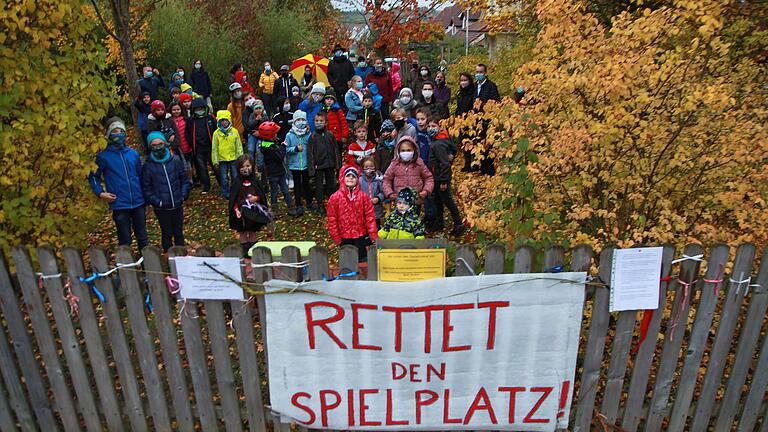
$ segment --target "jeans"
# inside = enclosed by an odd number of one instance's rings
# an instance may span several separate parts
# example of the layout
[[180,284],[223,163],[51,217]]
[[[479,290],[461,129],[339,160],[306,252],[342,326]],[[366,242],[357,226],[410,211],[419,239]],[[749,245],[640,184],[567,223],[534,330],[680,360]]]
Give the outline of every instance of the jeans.
[[139,251],[148,245],[149,241],[146,229],[146,220],[145,207],[144,205],[131,209],[113,210],[112,215],[116,225],[119,245],[131,245],[132,241],[132,230],[136,237],[139,248]]
[[[258,138],[248,133],[246,143],[245,152],[249,155],[256,161],[256,150],[259,146]],[[256,166],[259,166],[258,162]],[[263,160],[262,163],[263,165]]]
[[325,196],[328,196],[333,193],[335,186],[335,180],[336,174],[334,168],[329,168],[327,169],[318,169],[315,174],[315,185],[316,201],[318,206],[322,207],[325,200]]
[[185,244],[183,229],[183,207],[179,207],[174,209],[163,209],[155,208],[154,211],[159,223],[161,230],[161,243],[164,251],[167,252],[171,246],[184,246]]
[[273,102],[274,99],[272,94],[268,94],[263,92],[261,96],[261,98],[264,104],[264,109],[267,113],[270,119],[274,111],[273,108],[274,103]]
[[234,181],[237,176],[237,173],[235,161],[219,161],[219,174],[222,196],[229,200],[230,194],[230,189],[231,185]]
[[462,220],[458,209],[453,197],[449,184],[445,191],[441,191],[440,188],[441,183],[435,181],[435,188],[433,194],[435,219],[436,227],[443,227],[443,218],[444,206],[447,206],[455,227],[462,225]]
[[[425,198],[423,204],[424,212],[425,216],[425,220],[427,223],[431,223],[435,221],[436,212],[435,209],[435,200],[432,194],[428,194]],[[436,222],[441,222],[441,219]]]
[[211,163],[211,148],[198,147],[194,160],[195,169],[197,178],[200,182],[204,191],[206,192],[210,191],[211,184],[208,167]]
[[297,208],[302,206],[302,197],[304,200],[304,204],[308,206],[311,204],[312,198],[310,187],[310,180],[308,172],[308,168],[304,170],[291,170],[294,182],[294,196]]
[[270,192],[270,197],[271,205],[273,206],[277,205],[278,200],[277,197],[278,188],[282,192],[287,206],[290,207],[293,205],[293,201],[290,195],[286,179],[286,175],[284,174],[278,176],[269,176]]

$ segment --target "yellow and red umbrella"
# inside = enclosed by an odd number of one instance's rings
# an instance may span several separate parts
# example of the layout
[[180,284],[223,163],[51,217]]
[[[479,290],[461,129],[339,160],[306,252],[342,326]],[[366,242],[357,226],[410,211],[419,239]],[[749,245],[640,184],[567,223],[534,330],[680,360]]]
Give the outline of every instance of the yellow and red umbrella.
[[329,61],[328,59],[310,53],[300,58],[293,61],[290,67],[291,69],[291,73],[298,82],[301,82],[304,72],[305,67],[308,66],[311,68],[313,74],[316,78],[318,82],[323,82],[326,86],[330,86],[329,81],[327,76]]

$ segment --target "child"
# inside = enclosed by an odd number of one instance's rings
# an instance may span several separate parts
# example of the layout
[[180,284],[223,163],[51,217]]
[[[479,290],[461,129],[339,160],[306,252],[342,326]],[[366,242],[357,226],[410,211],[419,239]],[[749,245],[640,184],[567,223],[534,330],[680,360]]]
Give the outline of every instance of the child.
[[396,209],[389,216],[378,233],[380,239],[425,239],[425,234],[424,225],[419,218],[417,210],[414,206],[417,194],[416,191],[410,188],[404,188],[397,194]]
[[416,110],[416,120],[417,124],[416,129],[416,138],[419,149],[420,159],[426,163],[429,159],[430,138],[427,132],[427,128],[428,118],[431,116],[429,108],[421,107]]
[[321,111],[316,114],[314,119],[315,125],[315,131],[311,134],[308,142],[309,150],[309,174],[314,180],[316,196],[316,209],[321,216],[325,216],[324,197],[331,193],[334,186],[334,181],[339,165],[338,147],[334,135],[326,129],[327,115],[325,111]]
[[192,147],[187,140],[186,129],[186,124],[188,120],[183,114],[182,106],[178,103],[171,103],[170,108],[172,118],[174,121],[179,132],[179,140],[180,152],[179,156],[181,157],[188,175],[191,175],[192,169],[192,155],[193,151]]
[[357,120],[354,125],[354,130],[356,141],[352,142],[349,146],[346,158],[346,164],[354,164],[361,165],[363,158],[371,156],[375,153],[376,149],[375,144],[367,140],[368,129],[363,120]]
[[188,120],[187,125],[185,129],[188,141],[192,147],[194,156],[194,163],[196,176],[202,187],[202,194],[207,194],[210,190],[211,185],[209,176],[208,167],[212,162],[211,154],[212,150],[212,136],[217,127],[215,118],[209,114],[209,108],[204,99],[194,99],[191,106],[192,115]]
[[145,151],[145,154],[147,154],[148,145],[147,138],[149,131],[148,129],[149,125],[148,116],[151,112],[151,97],[149,92],[144,91],[133,103],[137,110],[137,126],[141,134],[142,143],[142,147]]
[[171,119],[171,114],[166,112],[165,104],[159,100],[155,100],[150,104],[151,112],[148,116],[148,132],[158,131],[164,134],[165,137],[171,148],[175,154],[179,154],[179,133],[175,121]]
[[[375,142],[377,141],[378,133],[382,123],[381,113],[378,108],[376,108],[370,93],[366,93],[363,98],[363,110],[358,117],[359,120],[363,120],[367,127],[368,132],[367,137],[369,141]],[[371,85],[376,85],[372,83]]]
[[282,192],[288,210],[288,214],[292,216],[298,215],[293,207],[293,201],[289,193],[284,163],[284,159],[286,152],[284,144],[275,142],[279,126],[271,121],[267,121],[260,124],[258,131],[261,142],[260,146],[261,152],[264,158],[264,165],[265,173],[269,180],[270,192],[270,199],[272,207],[276,208],[278,200],[277,196],[278,188]]
[[259,169],[263,171],[263,158],[259,149],[259,126],[270,119],[266,115],[264,104],[261,100],[253,97],[249,97],[245,102],[245,108],[243,112],[243,119],[244,131],[247,137],[246,148],[246,153],[256,160],[256,164]]
[[[368,91],[366,93],[371,95],[372,99],[372,105],[374,109],[378,111],[381,110],[382,100],[383,102],[383,96],[379,92],[378,86],[374,82],[370,82],[367,86]],[[365,106],[365,102],[363,105]]]
[[161,243],[165,253],[172,245],[179,246],[185,246],[183,230],[183,203],[189,196],[191,185],[183,162],[180,157],[171,153],[164,134],[155,130],[148,135],[151,151],[142,171],[142,189],[145,201],[152,205],[161,229]]
[[[289,99],[281,99],[278,103],[276,108],[277,112],[271,120],[280,126],[280,130],[278,134],[277,141],[284,144],[287,135],[292,126],[294,111],[295,111]],[[304,116],[306,120],[306,112]]]
[[385,198],[382,187],[383,179],[383,174],[377,171],[374,159],[371,157],[367,157],[362,160],[363,175],[360,178],[360,187],[369,197],[374,207],[374,212],[376,220],[377,228],[381,228],[381,219],[384,214],[384,210],[383,203]]
[[418,102],[414,98],[413,92],[409,87],[405,87],[400,90],[398,98],[394,101],[393,105],[395,109],[399,109],[403,110],[403,117],[412,117]]
[[376,164],[382,172],[386,172],[394,156],[395,137],[396,133],[394,125],[392,121],[388,119],[383,121],[380,132],[379,141],[375,155]]
[[402,188],[411,188],[415,189],[418,195],[417,204],[421,204],[426,196],[432,192],[434,186],[434,182],[432,174],[427,167],[424,161],[420,159],[417,145],[414,139],[409,136],[405,136],[396,144],[394,159],[384,175],[383,188],[385,194],[389,199],[393,201]]
[[271,221],[271,215],[268,211],[266,196],[261,186],[261,182],[256,179],[254,161],[249,155],[245,154],[237,158],[236,165],[238,175],[231,188],[228,209],[230,229],[238,230],[243,256],[246,257],[250,249],[256,242],[256,234]]
[[217,113],[217,128],[212,137],[212,154],[211,159],[214,167],[218,172],[222,196],[228,200],[230,197],[230,186],[237,176],[235,161],[243,152],[243,147],[239,132],[233,128],[232,121],[232,114],[226,110],[219,110]]
[[330,86],[326,91],[324,99],[324,104],[321,110],[327,114],[326,129],[330,131],[334,136],[336,140],[338,149],[337,154],[339,155],[344,154],[349,135],[349,127],[344,113],[341,109],[336,100],[335,90]]
[[182,117],[191,117],[191,106],[193,98],[192,96],[186,93],[182,93],[179,98],[179,103],[181,104],[182,112]]
[[306,206],[310,206],[312,201],[309,177],[309,146],[308,144],[310,135],[306,115],[303,111],[297,110],[293,115],[291,127],[285,138],[285,142],[287,149],[287,163],[292,175],[294,183],[294,194],[297,216],[301,216],[305,213],[302,204],[302,197]]
[[355,245],[358,249],[358,262],[367,262],[367,246],[378,239],[374,208],[368,195],[361,191],[359,183],[360,172],[358,167],[349,165],[343,167],[339,174],[339,188],[330,198],[327,205],[327,228],[332,239],[339,247],[348,244]]
[[403,136],[410,136],[415,141],[417,136],[416,129],[408,120],[408,116],[405,110],[397,107],[396,109],[392,110],[391,117],[396,131],[395,140],[398,143]]
[[453,198],[450,186],[452,172],[451,168],[457,149],[446,130],[440,129],[438,117],[434,116],[429,119],[427,131],[431,138],[429,166],[434,176],[435,185],[433,194],[434,210],[434,230],[443,230],[443,207],[447,206],[452,218],[454,227],[450,234],[459,237],[465,230],[459,211]]

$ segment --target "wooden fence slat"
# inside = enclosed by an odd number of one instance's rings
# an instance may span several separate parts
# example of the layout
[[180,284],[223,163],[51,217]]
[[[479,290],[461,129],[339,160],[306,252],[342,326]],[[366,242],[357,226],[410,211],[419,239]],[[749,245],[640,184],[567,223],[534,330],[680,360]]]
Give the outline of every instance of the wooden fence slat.
[[[675,396],[675,400],[667,430],[680,432],[684,430],[689,415],[690,405],[693,398],[700,366],[711,327],[715,309],[718,301],[718,297],[715,292],[715,283],[709,283],[705,282],[698,302],[696,306],[696,314],[690,336],[688,337],[683,366]],[[715,280],[722,277],[722,270],[727,263],[729,252],[728,246],[720,244],[713,247],[709,254],[706,274],[704,280]]]
[[328,253],[327,249],[321,246],[315,246],[310,249],[309,262],[310,260],[309,273],[309,277],[311,281],[323,280],[323,275],[329,275]]
[[[231,363],[228,334],[222,301],[212,300],[203,301],[206,313],[206,320],[213,359],[214,371],[223,412],[224,425],[227,432],[237,432],[242,430],[239,402],[236,392]],[[214,250],[208,247],[199,247],[196,254],[197,257],[214,257]]]
[[[157,431],[165,431],[170,432],[171,428],[165,394],[160,375],[155,350],[154,337],[150,332],[146,321],[144,297],[136,268],[126,268],[118,271],[120,279],[120,289],[123,294],[133,341],[137,352],[138,361],[143,378],[143,382],[149,403],[149,410],[153,419],[153,429]],[[118,263],[133,263],[135,259],[130,246],[121,246],[117,248],[116,258]]]
[[732,281],[741,281],[749,278],[756,252],[755,246],[751,244],[742,244],[738,248],[731,278],[725,293],[725,302],[723,306],[714,342],[710,351],[709,360],[698,400],[691,430],[706,430],[712,414],[718,389],[720,388],[722,375],[725,368],[730,350],[734,332],[737,324],[746,289],[750,282],[738,284]]
[[476,258],[474,245],[461,245],[457,248],[456,255],[456,267],[454,276],[469,276],[475,274]]
[[[339,275],[346,273],[359,272],[358,255],[358,250],[356,246],[350,245],[344,245],[339,248]],[[353,277],[346,277],[342,280],[352,280],[361,279],[359,274]]]
[[591,427],[600,373],[601,366],[610,316],[608,311],[609,293],[611,278],[611,265],[614,247],[609,245],[601,251],[599,262],[599,278],[609,286],[605,288],[596,288],[592,308],[592,316],[584,359],[574,425],[574,432],[589,431]]
[[[202,339],[197,305],[195,301],[191,300],[183,303],[183,310],[180,317],[186,354],[191,378],[195,395],[196,406],[202,429],[207,432],[218,432],[219,426],[213,403],[213,399],[205,349]],[[169,257],[180,257],[186,255],[186,249],[182,247],[172,247],[169,251]],[[170,267],[174,278],[178,278],[176,271],[175,263],[171,260]]]
[[[7,391],[10,405],[9,406],[15,413],[22,431],[27,432],[36,432],[37,428],[30,408],[23,390],[18,369],[17,369],[6,334],[1,322],[0,323],[0,372],[5,382],[4,387]],[[0,384],[3,384],[1,379]]]
[[489,275],[498,274],[504,274],[504,269],[506,249],[504,245],[496,243],[490,245],[485,248],[485,258],[484,273]]
[[610,351],[610,361],[602,396],[602,404],[600,410],[605,417],[606,424],[615,424],[618,414],[618,410],[622,394],[633,333],[636,322],[637,311],[633,310],[621,311],[615,325],[615,332]]
[[[295,246],[287,246],[281,249],[281,259],[283,263],[296,263],[301,262],[300,249]],[[280,266],[275,269],[284,275],[287,280],[299,282],[303,280],[303,268],[297,268]]]
[[108,363],[100,329],[93,306],[93,294],[87,285],[79,281],[79,277],[85,276],[82,258],[80,251],[71,247],[66,247],[63,251],[68,275],[73,293],[79,300],[79,321],[88,354],[89,361],[98,392],[101,405],[108,428],[111,432],[123,432],[124,424],[117,398],[116,388],[113,379],[114,374]]
[[[261,340],[263,345],[266,371],[269,371],[269,362],[267,338],[266,305],[265,296],[257,296],[256,299],[261,336]],[[272,262],[271,250],[265,247],[259,247],[254,250],[252,257],[252,263],[257,264],[267,264]],[[272,279],[273,272],[271,267],[264,267],[260,268],[253,268],[253,277],[255,282],[262,283]]]
[[564,266],[565,260],[563,247],[557,245],[553,245],[546,248],[544,254],[543,272],[555,272],[557,271],[556,267],[560,266]]
[[[758,289],[752,291],[748,312],[741,328],[740,337],[736,351],[735,360],[730,370],[725,393],[720,403],[719,412],[714,430],[731,430],[731,426],[738,410],[738,406],[746,378],[752,363],[753,353],[759,337],[768,304],[768,293],[763,289],[768,283],[768,247],[763,254],[757,280]],[[766,370],[761,371],[757,369],[758,374],[768,373]]]
[[513,270],[513,273],[530,273],[532,269],[533,265],[534,250],[528,246],[521,246],[516,249],[515,254]]
[[[675,375],[678,370],[678,363],[682,341],[685,337],[685,332],[688,324],[688,317],[694,285],[686,295],[684,288],[680,281],[692,283],[699,278],[700,262],[688,260],[681,263],[677,281],[674,285],[677,291],[673,302],[672,313],[667,323],[661,358],[657,370],[655,383],[652,398],[649,405],[645,429],[646,432],[659,431],[668,409],[668,402]],[[703,248],[699,245],[687,245],[684,250],[684,255],[693,256],[703,253]],[[679,323],[675,326],[672,322],[679,316]]]
[[[636,353],[630,381],[627,400],[624,406],[624,413],[621,426],[626,431],[633,432],[637,430],[643,410],[643,405],[648,393],[648,382],[662,319],[667,302],[667,292],[670,282],[660,282],[659,289],[659,308],[654,311],[648,327],[647,338],[639,347]],[[662,261],[661,276],[666,277],[670,275],[671,267],[671,262],[674,258],[675,250],[674,246],[664,246],[662,254]]]
[[12,411],[11,410],[6,392],[5,387],[2,380],[0,380],[0,432],[16,432],[17,430]]
[[374,244],[370,245],[367,250],[368,264],[368,273],[367,280],[372,281],[378,280],[378,249],[375,241]]
[[[239,365],[241,369],[242,380],[249,430],[253,432],[265,432],[266,428],[263,411],[264,402],[261,391],[261,375],[256,354],[256,349],[253,331],[254,327],[250,304],[243,301],[231,301],[230,305],[233,317],[233,326],[235,331]],[[224,248],[224,255],[228,257],[240,257],[241,249],[239,245],[231,245]]]
[[142,251],[144,259],[144,267],[148,281],[153,311],[152,315],[160,344],[164,368],[168,382],[177,429],[181,431],[194,430],[195,424],[189,400],[189,392],[186,378],[179,353],[179,341],[177,335],[177,328],[171,315],[171,310],[175,311],[175,299],[169,294],[167,286],[163,276],[164,268],[161,256],[161,250],[154,246],[148,246]]
[[65,371],[59,360],[57,348],[38,287],[37,278],[33,269],[28,249],[24,246],[19,245],[12,248],[12,253],[23,295],[24,302],[26,306],[35,336],[38,342],[38,348],[44,363],[48,378],[52,387],[55,402],[65,430],[70,431],[81,431],[78,413],[71,395],[65,375]]
[[[43,278],[43,284],[46,290],[56,324],[57,331],[61,341],[62,350],[65,356],[78,404],[81,410],[86,429],[90,431],[102,431],[102,426],[94,399],[89,376],[87,372],[78,340],[76,336],[70,315],[69,308],[66,303],[63,294],[64,288],[61,277]],[[55,275],[60,273],[55,252],[50,246],[44,246],[37,249],[42,275]]]
[[[738,432],[752,432],[755,428],[755,424],[760,412],[768,383],[768,373],[754,373],[752,381],[749,388],[749,392],[739,421]],[[763,340],[761,350],[755,370],[758,371],[768,371],[768,334]],[[768,413],[766,413],[766,417],[764,417],[763,424],[767,424]],[[764,285],[760,290],[766,290],[767,289]]]
[[[111,343],[112,351],[125,401],[127,414],[133,431],[147,431],[148,429],[142,401],[129,347],[124,330],[117,299],[114,290],[112,278],[107,277],[100,277],[95,280],[96,288],[104,295],[105,301],[102,305],[108,335]],[[88,249],[92,265],[96,272],[105,272],[110,269],[106,253],[102,247],[93,246]]]
[[[592,264],[593,252],[591,245],[581,244],[575,247],[572,254],[570,266],[570,271],[575,272],[585,272],[589,273]],[[569,400],[567,401],[571,408],[571,412],[569,412],[569,423],[571,423],[575,413],[576,405],[573,401],[575,400],[576,390],[575,382],[574,384],[573,391],[568,396]],[[580,341],[584,336],[584,329],[581,325],[580,332]],[[584,300],[585,304],[587,300],[586,294]],[[585,291],[589,287],[585,286]]]

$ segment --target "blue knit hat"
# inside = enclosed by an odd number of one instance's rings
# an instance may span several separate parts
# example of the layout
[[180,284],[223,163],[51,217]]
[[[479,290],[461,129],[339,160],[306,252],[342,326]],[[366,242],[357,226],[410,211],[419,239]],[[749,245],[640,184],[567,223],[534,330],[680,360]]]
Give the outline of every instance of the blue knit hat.
[[397,201],[401,201],[410,206],[413,206],[416,200],[416,193],[414,189],[410,188],[404,188],[400,190],[397,196]]
[[147,143],[151,146],[152,141],[156,140],[154,139],[159,139],[163,141],[166,145],[168,144],[167,139],[163,133],[159,131],[153,131],[148,134],[147,139]]

